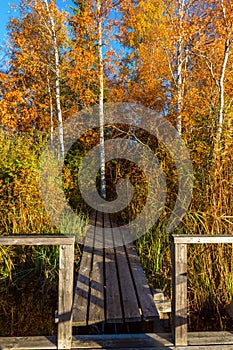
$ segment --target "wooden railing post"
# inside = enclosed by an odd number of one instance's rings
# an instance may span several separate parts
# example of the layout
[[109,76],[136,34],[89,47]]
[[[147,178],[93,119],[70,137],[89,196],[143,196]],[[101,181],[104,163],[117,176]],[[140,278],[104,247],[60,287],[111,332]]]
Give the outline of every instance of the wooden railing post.
[[58,315],[59,319],[58,328],[58,349],[71,349],[72,337],[72,314],[73,292],[73,286],[74,254],[74,244],[60,245],[59,264],[59,271],[58,308]]
[[174,344],[176,346],[187,346],[187,243],[179,243],[175,241],[175,237],[172,237],[172,265],[173,269],[172,274],[172,328]]
[[72,319],[73,287],[74,259],[74,248],[75,236],[53,236],[55,235],[47,236],[43,235],[31,236],[30,235],[22,236],[14,235],[16,236],[0,236],[0,245],[59,245],[59,279],[58,302],[58,314],[59,318],[58,329],[58,349],[71,349],[72,337]]

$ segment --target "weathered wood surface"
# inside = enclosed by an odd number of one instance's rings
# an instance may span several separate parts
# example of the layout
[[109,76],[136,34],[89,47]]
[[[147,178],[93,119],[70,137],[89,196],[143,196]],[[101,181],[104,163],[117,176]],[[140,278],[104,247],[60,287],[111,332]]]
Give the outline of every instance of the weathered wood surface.
[[[59,245],[59,280],[58,303],[58,349],[70,349],[72,340],[72,314],[73,292],[73,280],[74,258],[74,248],[75,236],[44,236],[40,235],[32,236],[24,235],[26,236],[0,236],[0,245]],[[30,348],[47,349],[52,348],[50,347],[55,345],[51,343],[50,339],[45,337],[41,338],[41,343],[38,347],[30,345],[31,337],[25,337],[21,338],[17,338],[17,344],[10,344],[13,339],[8,339],[8,348],[18,348],[23,347],[20,342],[24,342],[27,338]],[[0,350],[3,348],[0,342]]]
[[146,348],[144,349],[152,348],[156,349],[162,347],[169,349],[204,349],[208,346],[211,350],[216,345],[216,349],[220,349],[221,345],[224,349],[233,349],[233,332],[221,331],[223,332],[194,332],[188,333],[188,345],[183,347],[175,347],[172,338],[172,334],[168,333],[160,333],[130,334],[108,335],[78,336],[73,336],[73,342],[72,347],[101,348],[130,348],[128,349],[137,348]]
[[[120,287],[118,281],[118,274],[114,248],[105,249],[105,265],[106,287],[106,323],[118,322],[122,322],[123,318],[122,307],[121,302],[120,291]],[[104,227],[112,227],[108,215],[104,215]],[[114,241],[113,235],[111,231],[111,236],[105,237],[105,244],[108,239]]]
[[73,336],[73,347],[78,349],[83,347],[92,349],[97,347],[109,349],[112,348],[120,349],[121,348],[130,348],[130,349],[134,348],[147,349],[152,347],[157,348],[161,346],[161,345],[165,345],[169,347],[173,345],[170,334],[157,334],[147,333],[145,334],[124,334],[108,335],[78,336]]
[[[159,316],[155,306],[154,300],[145,276],[141,265],[140,260],[136,252],[136,249],[133,243],[129,243],[129,244],[125,246],[126,251],[130,267],[133,277],[136,291],[142,313],[143,320],[152,320]],[[123,237],[129,241],[129,235],[128,231],[123,232]]]
[[[145,349],[148,350],[166,349],[177,350],[199,350],[203,349],[224,350],[233,350],[233,333],[224,331],[222,332],[198,332],[188,333],[188,345],[183,347],[175,347],[172,341],[172,335],[168,333],[153,334],[155,333],[138,334],[101,335],[77,335],[73,336],[71,350],[85,349],[101,349],[122,350],[120,349],[129,350]],[[46,349],[57,349],[56,337],[34,336],[36,337],[0,337],[0,350],[19,350]]]
[[233,235],[187,235],[173,234],[172,237],[172,266],[173,270],[172,277],[172,324],[174,341],[175,345],[187,345],[187,244],[222,244],[224,243],[229,244],[233,244]]
[[173,268],[172,277],[172,320],[173,334],[174,344],[177,346],[183,346],[187,345],[187,245],[182,243],[172,244],[172,270]]
[[[93,256],[92,273],[91,279],[90,290],[90,301],[89,308],[88,325],[103,321],[105,320],[104,299],[104,290],[105,286],[104,277],[104,262],[103,239],[103,234],[101,226],[96,235],[95,233]],[[102,221],[102,216],[98,212],[97,217],[97,224],[101,225]]]
[[53,235],[47,236],[38,235],[32,236],[26,235],[22,236],[18,235],[16,236],[0,236],[0,245],[61,245],[65,244],[67,245],[72,244],[70,245],[74,244],[75,238],[76,237],[70,236],[56,236],[58,235],[51,236]]
[[123,305],[124,319],[126,321],[141,321],[141,314],[139,308],[136,294],[128,263],[124,248],[125,247],[116,247],[116,259],[118,267],[119,277],[119,281],[121,288],[121,292]]
[[[87,228],[82,258],[80,266],[79,272],[74,291],[74,299],[72,315],[73,319],[73,325],[76,326],[87,324],[88,310],[89,296],[90,280],[92,268],[92,257],[94,241],[94,232],[93,228],[89,225]],[[92,216],[89,224],[95,224],[95,216]]]
[[194,244],[202,244],[206,243],[209,244],[214,243],[212,244],[224,243],[228,243],[232,244],[233,242],[233,235],[185,235],[176,234],[172,235],[172,241],[175,243]]
[[51,337],[41,336],[36,336],[32,337],[0,337],[0,349],[3,350],[10,350],[8,349],[17,350],[29,350],[36,349],[40,350],[42,349],[46,350],[47,349],[57,349],[57,339],[55,336]]
[[58,300],[58,349],[70,349],[71,345],[72,337],[72,315],[73,293],[73,286],[74,254],[74,245],[60,245],[59,264],[59,277]]
[[[95,228],[91,231],[94,235],[92,248],[87,255],[85,250],[86,240],[75,292],[73,311],[73,326],[85,325],[102,322],[111,323],[120,323],[154,319],[158,316],[151,293],[142,268],[133,245],[129,246],[125,249],[123,235],[120,230],[114,229],[119,240],[121,237],[122,245],[114,249],[114,238],[109,215],[98,213],[95,223]],[[90,238],[90,233],[87,231],[86,239]],[[107,226],[110,230],[104,230]]]

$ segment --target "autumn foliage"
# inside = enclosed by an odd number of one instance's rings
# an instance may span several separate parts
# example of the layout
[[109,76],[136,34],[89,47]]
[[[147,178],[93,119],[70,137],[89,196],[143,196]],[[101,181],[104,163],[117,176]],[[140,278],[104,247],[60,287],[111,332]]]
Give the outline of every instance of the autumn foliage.
[[[188,213],[176,232],[194,234],[231,234],[233,224],[233,67],[233,3],[229,0],[133,0],[109,1],[105,0],[101,2],[101,17],[103,29],[104,102],[136,102],[152,109],[172,123],[186,144],[189,150],[194,170],[194,193]],[[98,104],[100,99],[98,41],[98,17],[96,0],[72,0],[72,6],[61,12],[54,0],[50,1],[46,9],[45,0],[21,0],[19,17],[11,18],[7,26],[8,40],[6,51],[6,64],[2,64],[0,76],[0,122],[1,168],[0,183],[1,205],[6,215],[1,216],[0,233],[18,233],[23,226],[29,233],[39,227],[44,232],[54,229],[46,216],[40,200],[38,186],[38,163],[42,147],[50,134],[51,146],[54,129],[58,124],[58,92],[63,121],[84,108]],[[105,128],[105,138],[126,138],[140,141],[155,152],[166,175],[169,187],[166,207],[158,225],[137,243],[148,277],[152,283],[170,291],[171,257],[169,247],[169,238],[165,233],[165,224],[177,196],[177,176],[172,158],[156,138],[139,129],[131,129],[123,124]],[[190,269],[197,272],[201,265],[203,270],[190,279],[189,292],[192,308],[199,311],[206,303],[211,305],[212,298],[217,306],[220,298],[222,306],[233,297],[232,251],[230,247],[225,248],[212,246],[204,251],[199,246],[189,253]],[[81,203],[76,169],[84,153],[98,143],[98,130],[91,130],[83,135],[67,156],[64,168],[64,186],[68,199],[74,208]],[[110,200],[115,197],[114,186],[121,177],[129,177],[137,188],[136,180],[144,184],[143,174],[132,164],[126,161],[113,162],[106,166],[107,186]],[[136,199],[130,211],[124,211],[121,220],[136,216],[145,200],[145,192],[137,189]],[[56,61],[56,48],[60,60]],[[16,138],[16,151],[12,150]],[[30,141],[27,145],[26,139],[28,134]],[[53,32],[51,22],[55,25]],[[198,261],[203,260],[202,266]]]

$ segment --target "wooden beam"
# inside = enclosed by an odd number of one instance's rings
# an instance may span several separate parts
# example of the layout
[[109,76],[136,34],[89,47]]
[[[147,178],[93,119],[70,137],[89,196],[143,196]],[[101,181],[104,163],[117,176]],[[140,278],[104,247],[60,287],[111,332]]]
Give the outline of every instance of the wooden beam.
[[173,337],[175,346],[187,346],[187,245],[183,243],[172,243],[172,258],[173,262],[172,264],[173,268],[172,275],[172,319]]
[[19,236],[21,235],[17,235],[13,236],[0,236],[0,245],[64,245],[62,244],[69,245],[73,245],[75,241],[75,237],[67,235],[67,236],[63,235],[59,236],[55,235],[46,236],[38,235],[31,236],[29,235]]
[[59,319],[58,328],[58,349],[70,349],[72,341],[72,313],[73,291],[74,256],[74,245],[61,245],[59,259],[60,257],[59,266],[59,284],[58,307],[58,315]]
[[123,334],[85,335],[77,335],[73,336],[73,341],[72,348],[77,349],[87,348],[88,349],[94,349],[98,348],[103,349],[122,349],[122,348],[131,350],[140,349],[146,350],[153,349],[160,349],[166,346],[169,350],[173,345],[170,333],[166,334],[141,333],[142,334]]
[[50,350],[56,350],[57,348],[57,340],[55,336],[24,336],[20,337],[0,337],[0,349],[3,350],[10,350],[8,349],[17,350],[41,350],[41,349],[45,350],[49,349]]
[[185,235],[176,234],[172,235],[172,241],[175,243],[195,244],[202,244],[207,243],[211,244],[226,243],[233,243],[233,235]]
[[[174,350],[198,350],[202,349],[217,350],[228,350],[233,348],[233,332],[221,331],[219,332],[196,332],[188,333],[188,346],[180,347],[175,347],[172,341],[172,337],[170,333],[158,333],[130,334],[80,335],[74,335],[71,350],[88,349],[101,349],[122,350],[120,349],[129,350],[157,350],[165,349]],[[32,336],[28,337],[0,337],[0,350],[29,350],[36,349],[34,350],[49,349],[53,350],[57,349],[55,336]]]

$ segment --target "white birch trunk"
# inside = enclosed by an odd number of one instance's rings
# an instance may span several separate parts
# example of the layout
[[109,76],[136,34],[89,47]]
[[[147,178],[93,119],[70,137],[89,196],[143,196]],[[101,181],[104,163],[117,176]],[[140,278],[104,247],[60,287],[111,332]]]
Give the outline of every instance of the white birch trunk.
[[230,45],[230,40],[228,37],[225,42],[224,54],[221,71],[218,87],[219,87],[220,103],[218,117],[217,137],[217,140],[220,141],[222,134],[222,132],[224,117],[223,115],[224,111],[225,98],[224,91],[224,83],[226,68],[229,57]]
[[177,51],[177,108],[176,127],[179,135],[181,136],[182,132],[182,120],[183,100],[183,80],[182,75],[184,58],[183,60],[183,40],[182,27],[182,23],[184,15],[184,0],[179,0],[178,5],[178,16],[180,33],[179,35]]
[[106,191],[105,168],[105,157],[104,134],[104,99],[104,79],[103,58],[102,47],[103,43],[102,32],[102,24],[101,9],[101,5],[100,0],[97,0],[97,4],[98,24],[98,45],[99,67],[99,90],[100,88],[99,97],[99,119],[100,129],[99,133],[100,143],[100,193],[103,198],[106,198]]
[[50,80],[47,71],[47,79],[48,93],[49,97],[50,113],[50,147],[53,151],[54,147],[54,141],[53,143],[54,135],[54,130],[53,113],[53,104],[51,88],[50,84]]
[[59,153],[60,159],[64,159],[64,144],[63,127],[62,112],[61,108],[60,93],[60,75],[59,54],[58,50],[56,33],[55,29],[55,25],[53,17],[49,9],[48,1],[44,0],[51,25],[52,38],[53,44],[55,63],[55,74],[56,80],[55,78],[56,98],[56,103],[58,122],[59,147]]

